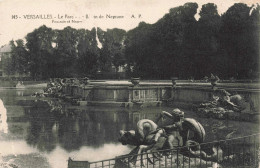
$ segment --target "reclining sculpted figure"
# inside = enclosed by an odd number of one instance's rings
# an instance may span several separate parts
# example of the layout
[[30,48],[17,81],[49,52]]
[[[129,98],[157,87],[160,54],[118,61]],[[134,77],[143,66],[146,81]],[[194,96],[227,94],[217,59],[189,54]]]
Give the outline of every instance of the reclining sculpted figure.
[[218,89],[213,92],[212,99],[214,99],[207,102],[199,104],[195,111],[196,111],[199,116],[216,118],[220,119],[224,119],[228,117],[230,119],[236,119],[234,120],[240,119],[239,115],[237,114],[242,113],[251,113],[255,111],[253,101],[249,98],[251,97],[246,97],[247,95],[244,97],[238,94],[231,95],[231,94],[224,89]]

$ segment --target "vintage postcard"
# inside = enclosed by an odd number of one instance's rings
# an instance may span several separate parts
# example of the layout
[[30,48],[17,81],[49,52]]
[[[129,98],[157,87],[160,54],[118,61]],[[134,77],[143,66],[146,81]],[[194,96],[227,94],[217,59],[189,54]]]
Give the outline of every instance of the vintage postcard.
[[260,7],[257,0],[184,0],[180,1],[166,0],[0,0],[0,168],[41,168],[140,167],[233,167],[237,166],[252,167],[259,167],[259,117],[260,87],[259,83],[260,21]]

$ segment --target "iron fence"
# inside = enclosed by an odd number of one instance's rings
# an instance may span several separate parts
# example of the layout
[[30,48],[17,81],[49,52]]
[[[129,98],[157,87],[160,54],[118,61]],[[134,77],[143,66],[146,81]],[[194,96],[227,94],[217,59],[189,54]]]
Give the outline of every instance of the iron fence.
[[117,157],[113,159],[104,160],[95,162],[79,161],[73,161],[69,158],[68,168],[199,168],[206,168],[213,167],[211,168],[226,167],[224,168],[238,167],[259,168],[260,155],[259,140],[260,133],[242,137],[223,140],[199,144],[191,145],[183,147],[178,147],[174,149],[170,150],[160,150],[160,151],[144,153],[132,155],[125,155]]

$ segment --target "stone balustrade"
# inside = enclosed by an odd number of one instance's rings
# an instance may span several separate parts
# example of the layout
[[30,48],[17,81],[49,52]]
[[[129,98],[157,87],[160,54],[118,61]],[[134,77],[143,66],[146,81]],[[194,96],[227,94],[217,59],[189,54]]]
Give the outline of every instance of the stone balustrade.
[[[133,105],[146,106],[160,106],[162,103],[183,108],[188,108],[195,104],[206,102],[212,99],[213,91],[210,86],[174,86],[174,88],[171,84],[155,85],[151,84],[147,85],[140,84],[136,86],[131,84],[129,85],[124,84],[120,85],[120,84],[115,85],[111,84],[104,84],[100,85],[96,84],[90,85],[92,84],[84,85],[85,84],[78,85],[68,84],[63,87],[63,94],[65,95],[79,100],[79,104],[84,105],[111,105],[127,107],[132,107]],[[245,97],[250,104],[252,110],[259,112],[259,104],[260,100],[259,95],[260,89],[249,89],[239,88],[235,89],[229,87],[224,89],[233,94],[239,94],[243,97]]]

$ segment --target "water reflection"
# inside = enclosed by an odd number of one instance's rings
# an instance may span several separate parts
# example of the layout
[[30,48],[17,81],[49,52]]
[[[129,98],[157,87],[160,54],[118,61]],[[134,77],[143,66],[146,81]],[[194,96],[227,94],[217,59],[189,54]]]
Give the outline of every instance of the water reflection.
[[106,112],[94,110],[87,110],[74,108],[67,109],[66,105],[62,105],[59,101],[49,100],[37,100],[30,109],[25,114],[29,122],[28,135],[26,139],[27,143],[38,148],[40,151],[44,151],[51,152],[55,147],[57,143],[63,148],[68,151],[79,150],[81,146],[92,146],[93,148],[97,148],[107,143],[118,143],[116,142],[118,135],[119,129],[130,129],[134,126],[128,120],[129,118],[128,113],[120,111],[116,112]]
[[[159,113],[151,109],[146,111],[140,110],[133,110],[133,111],[125,109],[84,108],[72,107],[66,105],[57,100],[36,100],[31,108],[26,113],[26,117],[29,122],[28,132],[26,140],[28,144],[36,147],[43,152],[50,152],[54,150],[57,144],[64,149],[69,152],[80,149],[83,146],[90,146],[93,148],[99,148],[106,144],[110,143],[117,144],[118,134],[121,129],[127,130],[134,129],[138,121],[145,118],[155,120],[159,115]],[[228,137],[231,138],[258,132],[257,124],[243,123],[244,126],[249,125],[246,129],[242,127],[239,122],[235,122],[224,120],[218,120],[201,118],[195,117],[193,113],[189,112],[185,113],[186,117],[196,118],[204,127],[206,132],[206,141],[211,141],[224,139]],[[170,123],[169,120],[165,120],[158,123],[159,127]],[[250,127],[254,129],[248,129]]]
[[0,132],[7,133],[8,133],[8,129],[7,118],[7,112],[6,108],[5,108],[2,100],[0,98]]

